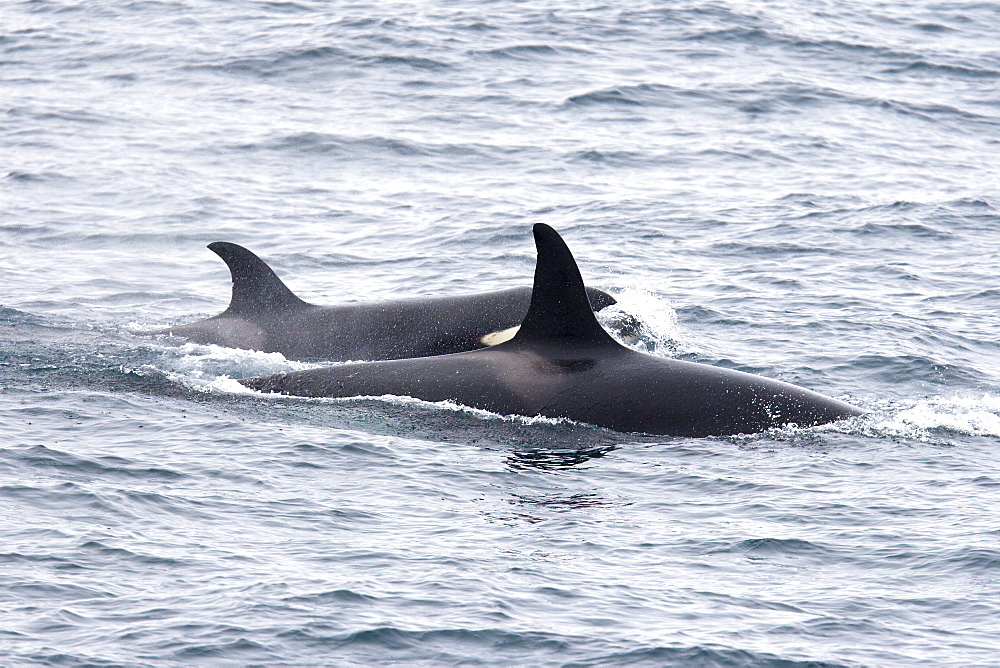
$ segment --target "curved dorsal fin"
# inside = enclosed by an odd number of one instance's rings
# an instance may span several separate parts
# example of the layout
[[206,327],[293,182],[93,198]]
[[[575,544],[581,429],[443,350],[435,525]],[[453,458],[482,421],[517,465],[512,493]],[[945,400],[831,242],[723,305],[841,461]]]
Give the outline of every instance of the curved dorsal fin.
[[537,258],[530,306],[519,330],[512,341],[521,342],[544,340],[556,340],[579,343],[619,345],[603,328],[596,319],[577,265],[569,249],[556,231],[547,225],[539,223],[532,227],[537,250]]
[[226,313],[254,314],[308,305],[289,290],[270,267],[256,255],[247,249],[237,244],[228,242],[213,242],[207,246],[229,266],[232,278],[232,298]]

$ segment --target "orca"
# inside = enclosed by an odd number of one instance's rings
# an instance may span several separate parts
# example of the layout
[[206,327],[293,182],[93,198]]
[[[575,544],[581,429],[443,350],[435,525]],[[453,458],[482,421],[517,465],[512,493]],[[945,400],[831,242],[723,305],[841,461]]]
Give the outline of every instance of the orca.
[[[494,291],[451,296],[401,299],[378,302],[324,306],[307,303],[295,295],[265,262],[252,252],[238,244],[218,241],[208,245],[229,267],[232,278],[232,298],[228,308],[220,314],[200,321],[142,333],[179,336],[194,342],[283,354],[289,360],[317,359],[329,361],[398,359],[438,355],[479,349],[509,339],[527,312],[532,290],[527,286]],[[597,289],[587,289],[593,309],[600,310],[617,302],[613,296]],[[638,322],[627,316],[620,320],[623,334],[628,335],[638,327]]]
[[243,385],[258,391],[308,397],[407,396],[431,402],[448,401],[504,415],[539,416],[565,418],[618,431],[685,437],[700,437],[755,433],[791,425],[812,426],[861,415],[865,412],[853,405],[783,382],[733,370],[641,353],[618,343],[594,317],[577,264],[562,238],[549,226],[537,223],[533,229],[538,254],[530,306],[518,332],[509,341],[481,350],[414,359],[349,364],[240,380]]

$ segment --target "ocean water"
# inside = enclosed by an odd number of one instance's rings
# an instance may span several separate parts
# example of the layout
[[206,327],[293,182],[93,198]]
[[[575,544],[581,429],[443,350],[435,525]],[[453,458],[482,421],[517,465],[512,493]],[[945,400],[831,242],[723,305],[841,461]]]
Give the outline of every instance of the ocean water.
[[[630,2],[273,2],[11,0],[0,8],[0,663],[9,666],[338,665],[936,666],[1000,665],[1000,5],[984,2]],[[222,311],[229,297],[229,271],[204,245],[217,239],[241,243],[263,256],[302,298],[324,304],[475,291],[529,284],[534,262],[530,225],[546,222],[564,234],[589,285],[609,289],[644,326],[641,350],[758,373],[852,401],[872,413],[849,423],[725,438],[688,439],[619,433],[566,421],[504,416],[398,398],[323,401],[268,397],[240,390],[234,379],[298,367],[280,356],[136,337],[135,330],[195,320]]]

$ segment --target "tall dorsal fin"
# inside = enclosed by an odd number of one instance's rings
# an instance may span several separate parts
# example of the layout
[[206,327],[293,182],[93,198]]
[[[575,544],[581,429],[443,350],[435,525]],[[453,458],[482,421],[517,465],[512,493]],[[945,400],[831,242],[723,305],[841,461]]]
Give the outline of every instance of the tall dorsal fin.
[[209,244],[208,248],[220,256],[230,269],[232,278],[232,299],[226,313],[253,314],[308,305],[285,286],[272,269],[256,255],[247,249],[234,243],[220,241]]
[[596,319],[577,265],[569,249],[556,231],[547,225],[539,223],[532,227],[537,250],[537,257],[532,295],[529,309],[513,342],[523,342],[545,340],[554,340],[578,343],[601,343],[618,344],[603,328]]

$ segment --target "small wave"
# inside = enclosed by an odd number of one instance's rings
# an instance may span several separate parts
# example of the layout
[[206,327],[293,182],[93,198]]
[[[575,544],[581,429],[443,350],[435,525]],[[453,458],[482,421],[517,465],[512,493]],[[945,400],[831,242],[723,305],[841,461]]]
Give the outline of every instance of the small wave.
[[979,396],[966,396],[946,398],[938,397],[927,399],[905,407],[887,407],[880,417],[871,420],[862,427],[862,434],[876,436],[903,437],[924,441],[939,441],[941,433],[974,436],[1000,437],[1000,396],[987,393]]
[[259,2],[258,5],[264,8],[283,13],[311,13],[315,11],[313,7],[300,3],[288,1],[264,0],[263,2]]
[[4,591],[14,595],[18,595],[32,601],[43,600],[75,601],[99,598],[116,598],[115,594],[111,592],[98,590],[93,588],[70,584],[17,583],[5,584]]
[[704,31],[688,34],[686,41],[715,43],[720,42],[727,44],[742,43],[764,46],[773,46],[788,49],[813,58],[848,60],[852,67],[858,67],[859,61],[866,61],[870,64],[884,63],[886,67],[898,67],[899,63],[916,63],[925,59],[924,53],[902,50],[889,46],[825,37],[816,38],[760,27],[738,26],[736,27]]
[[13,170],[8,173],[5,178],[18,183],[28,184],[29,183],[43,183],[55,181],[71,181],[71,177],[55,172],[48,171],[44,172],[30,172],[18,170]]
[[763,44],[786,42],[790,39],[779,34],[756,27],[737,26],[730,28],[716,29],[690,33],[683,39],[687,41],[700,42],[713,42]]
[[472,652],[487,652],[494,656],[500,647],[506,663],[518,665],[538,665],[556,663],[565,667],[644,665],[744,666],[792,668],[824,668],[839,665],[818,661],[798,661],[784,658],[771,653],[705,645],[649,647],[596,652],[584,648],[589,644],[580,637],[533,631],[519,632],[493,628],[409,630],[391,626],[364,629],[348,633],[331,633],[325,624],[280,634],[284,638],[324,646],[340,655],[346,653],[370,661],[370,652],[406,651],[410,661],[416,663],[447,664],[465,662]]
[[380,136],[356,137],[314,132],[304,132],[251,143],[242,144],[230,147],[240,151],[291,151],[356,159],[365,156],[375,157],[388,156],[393,158],[430,157],[439,157],[448,159],[463,158],[489,159],[495,161],[502,159],[507,155],[522,152],[522,148],[506,146],[493,146],[478,144],[433,144]]
[[[898,564],[905,564],[907,568],[917,571],[936,573],[959,573],[966,577],[993,577],[1000,566],[1000,550],[969,545],[960,545],[944,550],[923,550],[917,551],[885,549],[880,558]],[[990,608],[985,608],[992,615],[994,611]]]
[[431,154],[418,144],[397,139],[381,137],[369,137],[359,138],[313,132],[305,132],[280,137],[259,143],[241,145],[235,148],[242,150],[297,151],[321,154],[352,155],[358,151],[391,153],[400,156],[425,156]]
[[121,562],[132,561],[143,564],[174,566],[180,566],[184,561],[168,557],[164,557],[148,554],[140,554],[124,548],[110,546],[95,539],[79,545],[79,549],[102,559],[106,559],[120,568]]
[[572,96],[566,100],[566,104],[581,106],[589,105],[646,106],[666,106],[671,103],[671,99],[679,95],[687,95],[685,90],[661,84],[638,84],[640,85],[614,87],[592,91]]
[[885,223],[866,222],[854,228],[852,232],[859,236],[864,236],[890,238],[898,238],[902,240],[914,238],[923,238],[947,240],[955,236],[952,232],[926,224],[901,222]]
[[[517,45],[486,50],[471,50],[469,55],[508,60],[529,61],[538,60],[539,58],[559,55],[563,49],[545,45]],[[581,50],[573,49],[575,53]]]
[[904,378],[913,383],[921,382],[934,385],[945,386],[959,384],[965,387],[974,386],[983,379],[968,368],[950,364],[921,354],[884,355],[868,354],[857,357],[853,364],[856,373],[865,375],[874,387],[897,384],[900,378]]
[[188,69],[195,70],[219,71],[228,74],[242,74],[267,79],[280,75],[288,74],[301,70],[310,70],[315,72],[317,64],[344,63],[353,63],[356,57],[340,48],[332,47],[310,47],[302,49],[285,50],[263,56],[253,57],[231,58],[216,64],[203,64],[188,66]]
[[937,34],[955,32],[955,29],[939,23],[933,23],[923,22],[914,24],[913,27],[921,31],[933,34]]
[[562,664],[566,668],[582,668],[586,666],[620,666],[639,665],[662,666],[750,666],[757,668],[840,668],[845,664],[830,663],[823,661],[786,659],[770,653],[708,646],[694,647],[658,647],[604,655],[596,656],[579,663],[572,661]]
[[939,104],[919,104],[890,99],[879,99],[875,98],[868,101],[869,105],[892,111],[901,115],[915,117],[932,123],[943,120],[959,122],[955,128],[961,128],[966,132],[978,126],[988,126],[992,127],[998,124],[996,118],[982,115],[949,105]]
[[567,155],[566,159],[571,162],[580,162],[621,166],[634,166],[649,159],[642,153],[634,151],[619,151],[586,149],[572,152]]
[[[697,152],[698,157],[707,157],[720,162],[731,161],[764,162],[777,165],[783,163],[791,164],[793,161],[791,157],[769,150],[757,148],[743,150],[710,148]],[[742,111],[749,113],[761,113],[767,110],[757,105],[751,105],[742,107]]]
[[993,220],[997,220],[997,216],[1000,215],[1000,204],[983,199],[967,197],[945,202],[941,206],[951,210],[959,210],[966,211],[971,214],[981,212],[991,214]]
[[706,599],[727,606],[734,606],[754,610],[765,610],[787,612],[795,614],[807,614],[806,610],[798,606],[783,602],[750,597],[732,595],[725,593],[701,590],[693,593],[700,598]]
[[339,605],[347,603],[364,604],[370,604],[375,602],[379,599],[371,596],[344,589],[311,594],[301,594],[285,598],[284,601],[290,603],[314,605]]
[[839,665],[818,661],[800,661],[785,659],[770,653],[715,646],[666,646],[596,652],[584,649],[589,644],[580,637],[533,631],[518,632],[492,628],[411,630],[388,626],[360,630],[348,633],[331,633],[323,625],[280,634],[282,637],[324,646],[339,653],[346,652],[370,659],[370,652],[406,651],[413,663],[429,662],[435,665],[465,662],[472,652],[496,654],[499,648],[507,663],[518,665],[538,665],[554,663],[567,667],[645,665],[727,666],[753,666],[783,668],[824,668]]
[[15,107],[5,111],[8,116],[28,118],[38,122],[48,122],[52,121],[76,123],[91,125],[101,125],[121,120],[112,116],[104,115],[90,111],[78,109],[62,109],[55,111],[43,108],[27,107]]
[[[854,93],[825,86],[807,84],[780,78],[773,78],[749,86],[743,83],[717,86],[711,89],[697,89],[683,88],[656,83],[648,83],[599,89],[568,97],[564,104],[568,107],[598,105],[624,107],[685,107],[695,105],[702,108],[707,102],[714,106],[729,107],[753,115],[776,113],[798,113],[804,108],[837,105],[881,110],[934,123],[948,122],[968,132],[969,126],[996,126],[996,119],[948,104],[922,103]],[[731,151],[737,157],[755,157],[750,152]],[[768,157],[782,157],[771,150]]]
[[116,500],[112,500],[104,494],[91,491],[82,486],[72,482],[61,482],[57,484],[32,483],[34,484],[0,486],[0,496],[30,504],[35,508],[61,512],[68,507],[78,511],[84,509],[110,517],[115,517],[134,522],[135,516],[127,510]]
[[404,67],[410,69],[438,71],[452,68],[450,63],[421,56],[386,54],[363,55],[332,46],[315,46],[306,48],[284,50],[260,56],[227,59],[217,64],[188,66],[193,70],[221,71],[227,74],[238,74],[265,79],[306,74],[314,78],[317,72],[329,71],[332,66],[340,65],[346,67],[395,68]]
[[986,79],[995,79],[1000,78],[1000,71],[969,66],[936,63],[921,59],[901,66],[885,68],[884,72],[893,74],[906,73],[913,73],[926,74],[934,76],[947,75],[963,78]]
[[830,549],[805,540],[795,539],[757,538],[742,541],[732,546],[731,551],[743,553],[754,556],[780,556],[784,555],[828,557],[833,553]]
[[[243,637],[228,641],[224,640],[214,643],[200,643],[192,644],[176,652],[172,656],[182,662],[216,657],[230,661],[236,659],[244,658],[253,663],[262,658],[271,656],[270,650],[267,646]],[[248,631],[232,629],[226,635],[230,633],[249,633]]]
[[423,57],[409,56],[385,55],[379,55],[362,59],[363,63],[369,66],[399,66],[399,65],[422,70],[443,70],[448,69],[452,66],[447,63]]
[[[711,88],[685,88],[657,83],[645,83],[599,89],[572,96],[565,101],[565,106],[580,106],[601,105],[625,107],[672,107],[682,108],[690,106],[704,107],[705,103],[715,106],[733,108],[748,114],[755,115],[782,112],[799,112],[805,107],[840,105],[871,107],[884,107],[917,113],[920,106],[877,98],[857,95],[830,87],[803,83],[776,77],[750,85],[739,83],[718,85]],[[965,113],[956,109],[927,105],[926,113],[938,112]],[[734,155],[744,155],[735,150]]]
[[129,507],[137,509],[137,515],[142,515],[149,511],[173,513],[192,519],[198,518],[208,520],[212,517],[212,513],[220,507],[221,501],[209,502],[199,499],[170,494],[161,494],[156,492],[125,488],[121,490],[120,495],[128,503]]
[[499,647],[505,648],[509,656],[523,656],[527,653],[542,651],[549,653],[562,653],[570,648],[569,640],[556,635],[537,632],[514,632],[497,629],[451,629],[409,630],[388,626],[364,629],[351,632],[330,634],[324,624],[317,627],[309,626],[280,634],[284,638],[294,638],[314,644],[319,643],[332,649],[361,650],[367,655],[372,648],[382,653],[388,650],[418,649],[436,664],[448,664],[468,656],[468,649],[493,652]]
[[87,475],[113,476],[132,479],[172,481],[185,477],[182,473],[167,468],[138,466],[133,462],[116,456],[106,456],[89,459],[43,445],[36,445],[23,449],[8,451],[9,456],[15,457],[30,467],[43,467],[47,469],[64,469],[69,472]]

